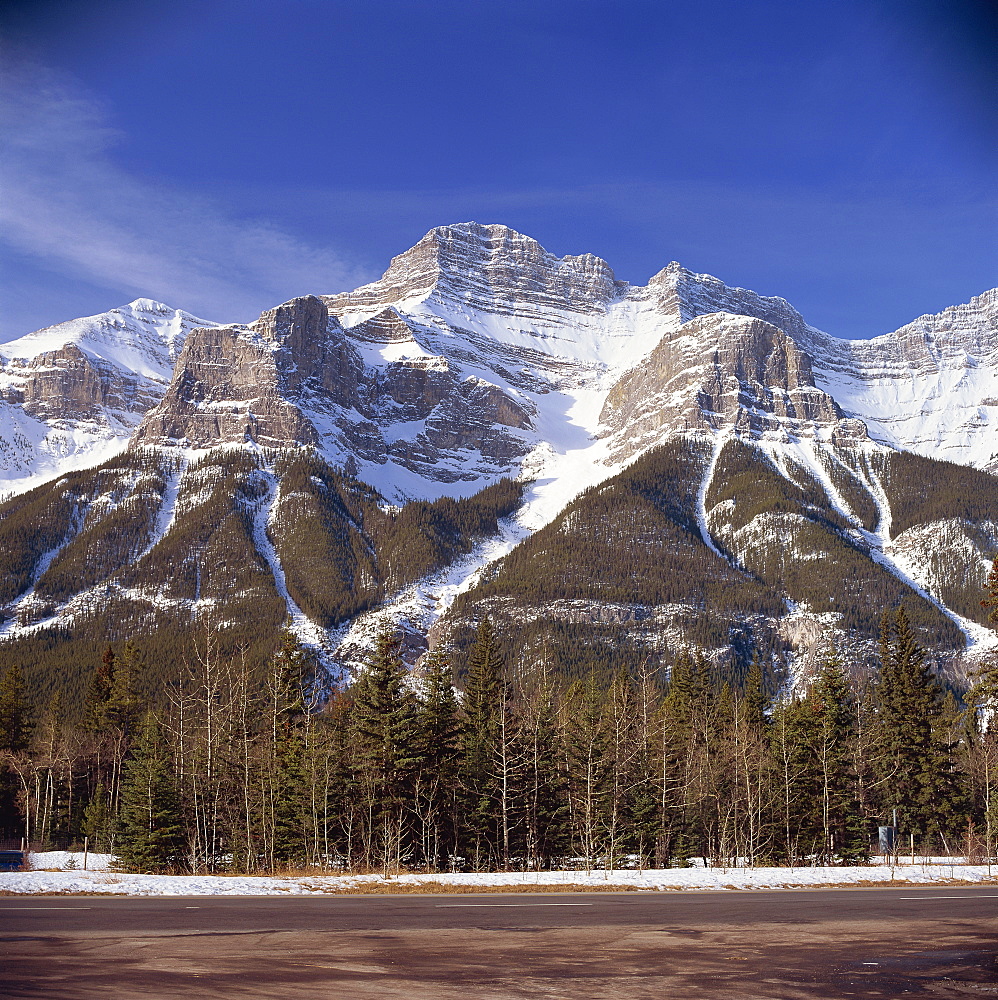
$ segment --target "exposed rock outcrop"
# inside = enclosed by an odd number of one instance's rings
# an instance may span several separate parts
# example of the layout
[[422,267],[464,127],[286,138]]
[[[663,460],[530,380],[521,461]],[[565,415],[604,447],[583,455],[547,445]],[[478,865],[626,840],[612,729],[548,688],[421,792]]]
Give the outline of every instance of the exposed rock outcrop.
[[791,435],[815,437],[823,430],[830,432],[843,416],[834,400],[815,386],[809,358],[781,329],[765,321],[724,313],[713,313],[696,317],[665,337],[639,367],[625,374],[609,391],[600,419],[614,437],[616,452],[633,453],[647,446],[647,441],[676,431],[732,429],[747,437],[767,436],[786,441]]
[[[393,261],[381,279],[349,293],[293,298],[247,324],[213,325],[148,300],[0,345],[0,474],[19,491],[51,478],[50,538],[6,527],[30,548],[11,592],[22,625],[60,618],[77,583],[68,553],[45,580],[44,561],[87,517],[107,530],[84,554],[100,576],[105,539],[131,530],[134,544],[122,547],[122,565],[191,518],[199,504],[233,515],[210,558],[207,543],[183,553],[191,583],[182,600],[201,601],[201,569],[227,552],[226,584],[203,600],[222,604],[244,589],[237,564],[249,564],[278,621],[293,602],[281,594],[283,570],[268,544],[268,527],[285,500],[280,458],[258,449],[305,445],[316,476],[298,475],[317,487],[300,509],[319,524],[363,493],[371,522],[413,499],[471,496],[505,475],[528,482],[515,518],[505,515],[497,537],[462,539],[460,558],[410,600],[419,607],[418,640],[460,594],[467,598],[527,536],[554,522],[575,498],[590,498],[594,514],[518,571],[527,599],[511,602],[508,621],[551,621],[610,647],[625,631],[632,646],[664,651],[697,636],[720,657],[734,655],[740,625],[763,613],[767,634],[814,661],[829,615],[863,617],[854,600],[862,571],[884,583],[879,594],[914,594],[912,580],[926,589],[924,620],[951,648],[958,644],[998,530],[987,480],[968,510],[951,524],[930,511],[890,538],[892,510],[908,485],[886,482],[891,446],[998,469],[998,292],[993,291],[870,341],[840,341],[809,326],[790,304],[670,264],[641,288],[618,281],[607,263],[592,255],[558,257],[507,227],[468,223],[437,228]],[[128,474],[156,463],[153,486],[117,494],[81,473],[87,512],[54,477],[113,457]],[[788,578],[789,570],[824,561],[849,577],[816,600]],[[218,455],[189,470],[175,449],[208,449],[239,444],[224,460],[247,469],[223,475]],[[753,587],[769,587],[721,616],[706,611],[735,582]],[[606,600],[592,600],[593,582],[622,551],[626,572]],[[556,560],[579,591],[533,592],[548,560]],[[640,594],[634,565],[662,573],[662,594]],[[90,615],[106,607],[107,594],[94,587],[71,598]],[[815,621],[778,630],[788,606],[814,606]],[[709,564],[718,572],[715,592],[682,585]],[[940,537],[968,570],[962,578],[933,551]],[[405,545],[439,544],[433,522],[407,534]],[[611,486],[653,448],[644,477]],[[303,545],[304,575],[325,557]],[[170,587],[151,585],[151,604],[170,598]],[[214,514],[205,515],[204,537],[214,536]],[[145,511],[139,531],[130,504]]]
[[[391,459],[422,476],[447,482],[456,481],[462,474],[439,464],[454,452],[477,451],[486,462],[507,464],[525,453],[526,445],[506,429],[530,428],[529,409],[497,386],[464,374],[441,356],[406,357],[380,365],[365,365],[355,343],[318,297],[306,295],[267,311],[252,326],[195,330],[186,341],[168,392],[135,432],[133,446],[176,445],[198,448],[253,442],[270,448],[297,444],[326,446],[379,465]],[[388,310],[376,323],[363,326],[361,340],[377,336],[389,327],[389,340],[403,340],[409,328],[395,310]],[[409,425],[403,435],[390,433],[399,424]]]
[[187,339],[169,389],[161,403],[148,414],[133,436],[132,445],[178,445],[194,448],[209,448],[220,444],[255,443],[273,447],[292,443],[311,444],[316,442],[315,430],[296,406],[282,395],[282,381],[273,347],[247,335],[247,331],[236,327],[210,330],[196,330]]
[[26,363],[13,361],[6,371],[9,381],[2,391],[5,401],[21,405],[27,414],[44,422],[60,420],[106,421],[108,412],[126,413],[143,412],[157,403],[162,391],[161,387],[130,372],[124,371],[101,359],[92,358],[71,341],[59,349],[45,352]]

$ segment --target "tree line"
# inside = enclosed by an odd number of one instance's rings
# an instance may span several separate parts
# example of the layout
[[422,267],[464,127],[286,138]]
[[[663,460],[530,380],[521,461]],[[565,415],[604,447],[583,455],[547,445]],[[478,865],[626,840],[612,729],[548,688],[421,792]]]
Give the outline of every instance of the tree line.
[[[389,629],[378,634],[366,667],[352,684],[330,692],[319,687],[314,662],[289,633],[263,672],[225,652],[209,634],[155,706],[140,694],[141,657],[134,645],[107,649],[91,678],[87,701],[75,722],[57,699],[34,721],[15,665],[0,678],[0,815],[6,834],[42,844],[89,842],[91,850],[114,852],[122,866],[139,871],[432,870],[678,865],[700,857],[717,864],[858,863],[868,858],[878,826],[894,825],[922,851],[991,854],[998,815],[998,732],[986,725],[998,691],[998,662],[984,670],[962,704],[931,674],[903,607],[881,617],[879,677],[858,686],[837,654],[829,653],[806,694],[769,696],[762,661],[754,661],[743,685],[733,688],[696,651],[679,652],[665,678],[658,669],[599,671],[572,680],[553,673],[542,659],[529,666],[507,662],[490,620],[483,620],[466,659],[460,693],[448,654],[432,651],[414,673],[402,662],[400,638]],[[993,615],[998,612],[998,560],[991,577]]]

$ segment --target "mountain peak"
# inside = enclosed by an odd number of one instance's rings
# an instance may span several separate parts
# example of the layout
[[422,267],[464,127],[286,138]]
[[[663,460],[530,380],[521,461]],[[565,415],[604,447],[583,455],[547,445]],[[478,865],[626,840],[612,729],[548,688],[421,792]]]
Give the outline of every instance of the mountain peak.
[[134,312],[171,313],[175,312],[179,314],[183,310],[178,310],[162,302],[145,297],[140,297],[133,300],[123,307],[119,307],[119,311],[123,309],[128,309]]
[[676,261],[672,261],[649,280],[648,289],[656,298],[661,311],[671,315],[681,324],[700,316],[718,312],[727,312],[763,320],[780,328],[805,349],[812,332],[799,312],[784,297],[764,296],[745,288],[729,286],[713,275],[694,272]]
[[467,222],[432,228],[415,246],[394,258],[382,278],[353,292],[324,298],[332,314],[351,316],[346,325],[365,320],[389,305],[418,302],[430,298],[455,302],[486,312],[505,314],[515,308],[529,315],[556,310],[572,313],[602,312],[626,285],[617,281],[608,263],[591,254],[558,258],[535,240],[503,225]]

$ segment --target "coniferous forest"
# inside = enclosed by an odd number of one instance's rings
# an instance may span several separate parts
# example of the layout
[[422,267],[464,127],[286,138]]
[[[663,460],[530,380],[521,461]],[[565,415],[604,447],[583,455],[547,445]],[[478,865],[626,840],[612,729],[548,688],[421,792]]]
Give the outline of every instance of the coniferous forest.
[[[112,852],[126,869],[150,872],[267,872],[287,870],[474,870],[683,865],[695,858],[731,865],[862,863],[875,847],[878,826],[896,825],[903,844],[920,852],[991,856],[998,827],[998,732],[987,724],[998,693],[998,658],[986,663],[965,693],[948,690],[929,669],[904,606],[881,615],[878,673],[862,683],[833,650],[806,692],[772,691],[765,663],[757,657],[739,681],[720,675],[694,650],[677,650],[669,668],[593,669],[578,678],[555,672],[542,658],[529,666],[511,661],[490,620],[484,618],[466,655],[430,652],[414,674],[402,662],[400,636],[380,632],[366,667],[352,683],[329,691],[309,655],[288,632],[264,667],[221,646],[209,631],[186,656],[178,677],[150,697],[141,648],[132,643],[107,647],[91,671],[85,703],[71,707],[57,696],[40,712],[29,703],[20,667],[10,664],[0,678],[0,835],[42,847],[89,843],[91,850]],[[998,624],[998,558],[983,603]]]

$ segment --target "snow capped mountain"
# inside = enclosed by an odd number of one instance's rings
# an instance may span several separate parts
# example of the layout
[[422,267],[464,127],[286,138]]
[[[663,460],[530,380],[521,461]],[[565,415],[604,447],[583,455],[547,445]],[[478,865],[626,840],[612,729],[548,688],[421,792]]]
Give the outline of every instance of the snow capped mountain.
[[872,437],[895,447],[980,468],[998,469],[998,288],[975,297],[967,304],[950,307],[935,315],[925,315],[891,333],[866,341],[836,341],[827,335],[811,342],[817,383],[836,398],[845,412],[864,420]]
[[[66,627],[94,629],[106,617],[157,628],[211,613],[236,628],[246,607],[276,628],[289,613],[300,635],[342,663],[356,661],[379,617],[388,613],[406,628],[415,655],[431,641],[449,641],[482,613],[497,615],[529,647],[546,620],[596,646],[656,655],[662,643],[698,642],[719,650],[812,642],[838,629],[869,643],[878,601],[913,600],[927,641],[951,650],[984,636],[974,598],[998,539],[998,504],[987,469],[998,465],[998,290],[870,341],[841,341],[810,326],[790,304],[670,264],[640,288],[617,280],[607,263],[591,255],[557,257],[505,226],[468,223],[438,228],[392,262],[382,279],[351,292],[292,299],[249,324],[213,325],[148,300],[0,345],[0,469],[15,492],[117,456],[95,473],[81,473],[0,507],[0,544],[21,544],[18,523],[45,524],[0,585],[8,639]],[[800,566],[820,565],[837,585],[817,590]],[[616,577],[608,566],[619,558],[644,568]],[[951,540],[951,560],[930,551],[935,536]],[[503,479],[518,480],[515,504]]]
[[0,492],[19,492],[69,470],[93,466],[124,449],[136,425],[165,392],[183,341],[193,328],[214,326],[194,316],[148,299],[140,299],[102,314],[59,324],[0,345]]

